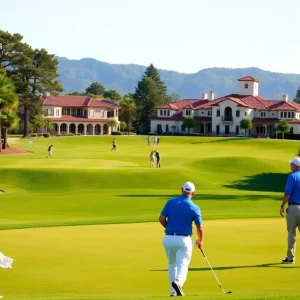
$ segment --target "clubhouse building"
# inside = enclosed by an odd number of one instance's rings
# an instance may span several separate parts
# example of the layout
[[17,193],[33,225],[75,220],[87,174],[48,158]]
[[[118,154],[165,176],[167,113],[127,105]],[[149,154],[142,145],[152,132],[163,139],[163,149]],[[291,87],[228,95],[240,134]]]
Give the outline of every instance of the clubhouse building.
[[275,128],[281,120],[287,120],[290,126],[290,132],[300,134],[300,105],[292,101],[288,101],[288,95],[283,95],[281,100],[267,100],[258,95],[259,87],[259,80],[250,76],[247,76],[239,79],[239,94],[232,94],[220,97],[215,99],[214,93],[202,94],[202,99],[185,99],[169,104],[158,106],[156,115],[151,118],[151,131],[159,133],[187,133],[187,129],[183,128],[183,120],[187,117],[193,117],[197,126],[189,131],[206,135],[226,135],[235,136],[240,134],[244,134],[244,130],[240,128],[240,121],[245,118],[251,119],[253,126],[245,135],[257,135],[264,137],[275,135]]
[[[48,94],[43,96],[42,97],[42,107],[45,114],[42,118],[51,120],[54,126],[50,133],[54,135],[65,133],[70,134],[71,133],[75,135],[79,134],[86,135],[96,135],[111,134],[111,131],[115,131],[119,130],[119,124],[118,115],[119,105],[110,101],[101,99],[97,99],[86,96],[75,96],[71,95],[59,96],[52,96]],[[117,125],[116,127],[111,127],[107,125],[110,120],[115,120]]]

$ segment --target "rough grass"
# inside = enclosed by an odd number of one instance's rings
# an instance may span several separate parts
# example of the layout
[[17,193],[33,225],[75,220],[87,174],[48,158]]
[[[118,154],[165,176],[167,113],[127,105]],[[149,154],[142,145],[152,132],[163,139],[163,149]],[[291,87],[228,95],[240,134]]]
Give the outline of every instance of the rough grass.
[[[28,155],[10,155],[0,156],[0,189],[6,192],[0,195],[1,212],[0,227],[1,252],[15,258],[13,270],[0,270],[0,291],[7,299],[53,299],[57,300],[76,299],[130,299],[161,300],[168,296],[166,261],[161,245],[162,229],[157,223],[157,218],[165,201],[170,197],[178,195],[181,186],[186,180],[194,181],[197,190],[194,200],[201,207],[205,224],[205,250],[225,290],[233,290],[233,295],[222,295],[216,281],[201,254],[195,249],[188,280],[185,289],[188,299],[224,299],[297,299],[299,293],[298,266],[283,266],[277,263],[284,257],[286,237],[284,220],[278,217],[281,198],[289,168],[287,161],[298,151],[298,142],[240,138],[162,137],[161,141],[162,169],[149,169],[149,152],[154,148],[148,148],[146,137],[117,137],[117,153],[110,152],[112,137],[59,137],[47,139],[35,138],[33,145],[29,145],[29,140],[12,141],[16,145],[21,146],[32,153]],[[54,144],[53,159],[45,160],[49,144]]]

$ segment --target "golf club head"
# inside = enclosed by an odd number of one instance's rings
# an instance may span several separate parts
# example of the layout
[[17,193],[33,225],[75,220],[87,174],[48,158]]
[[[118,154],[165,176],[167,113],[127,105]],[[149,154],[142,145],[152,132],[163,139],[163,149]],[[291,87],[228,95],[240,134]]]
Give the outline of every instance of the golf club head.
[[232,294],[232,291],[228,291],[227,294]]

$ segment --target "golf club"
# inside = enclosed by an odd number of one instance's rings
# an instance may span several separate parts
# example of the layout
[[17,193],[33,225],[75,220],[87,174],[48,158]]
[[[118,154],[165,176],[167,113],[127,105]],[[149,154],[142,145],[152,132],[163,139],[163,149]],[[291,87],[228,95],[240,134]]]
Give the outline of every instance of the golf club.
[[207,262],[217,281],[219,285],[219,286],[224,294],[230,294],[233,292],[231,291],[225,292],[220,283],[220,282],[217,277],[211,265],[206,256],[204,252],[201,248],[199,248]]

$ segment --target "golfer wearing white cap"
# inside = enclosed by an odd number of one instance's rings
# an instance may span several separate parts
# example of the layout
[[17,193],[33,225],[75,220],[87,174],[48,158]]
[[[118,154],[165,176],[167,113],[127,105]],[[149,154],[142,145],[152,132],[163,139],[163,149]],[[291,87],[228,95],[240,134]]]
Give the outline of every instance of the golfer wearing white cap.
[[281,261],[285,264],[295,264],[296,240],[296,228],[298,227],[300,233],[300,158],[297,157],[289,161],[291,168],[292,173],[288,177],[281,206],[280,210],[280,214],[283,218],[284,214],[284,207],[287,202],[289,207],[286,210],[286,217],[288,236],[288,240],[287,257]]
[[184,294],[182,288],[186,280],[189,266],[192,254],[192,250],[193,244],[191,236],[192,236],[192,223],[195,223],[198,237],[195,244],[200,248],[203,246],[203,229],[200,209],[191,199],[194,194],[195,190],[194,184],[190,182],[186,182],[182,188],[182,195],[178,197],[168,200],[163,209],[159,218],[159,221],[165,229],[165,235],[163,239],[163,244],[168,260],[168,265],[169,279],[171,287],[171,296],[183,296]]

